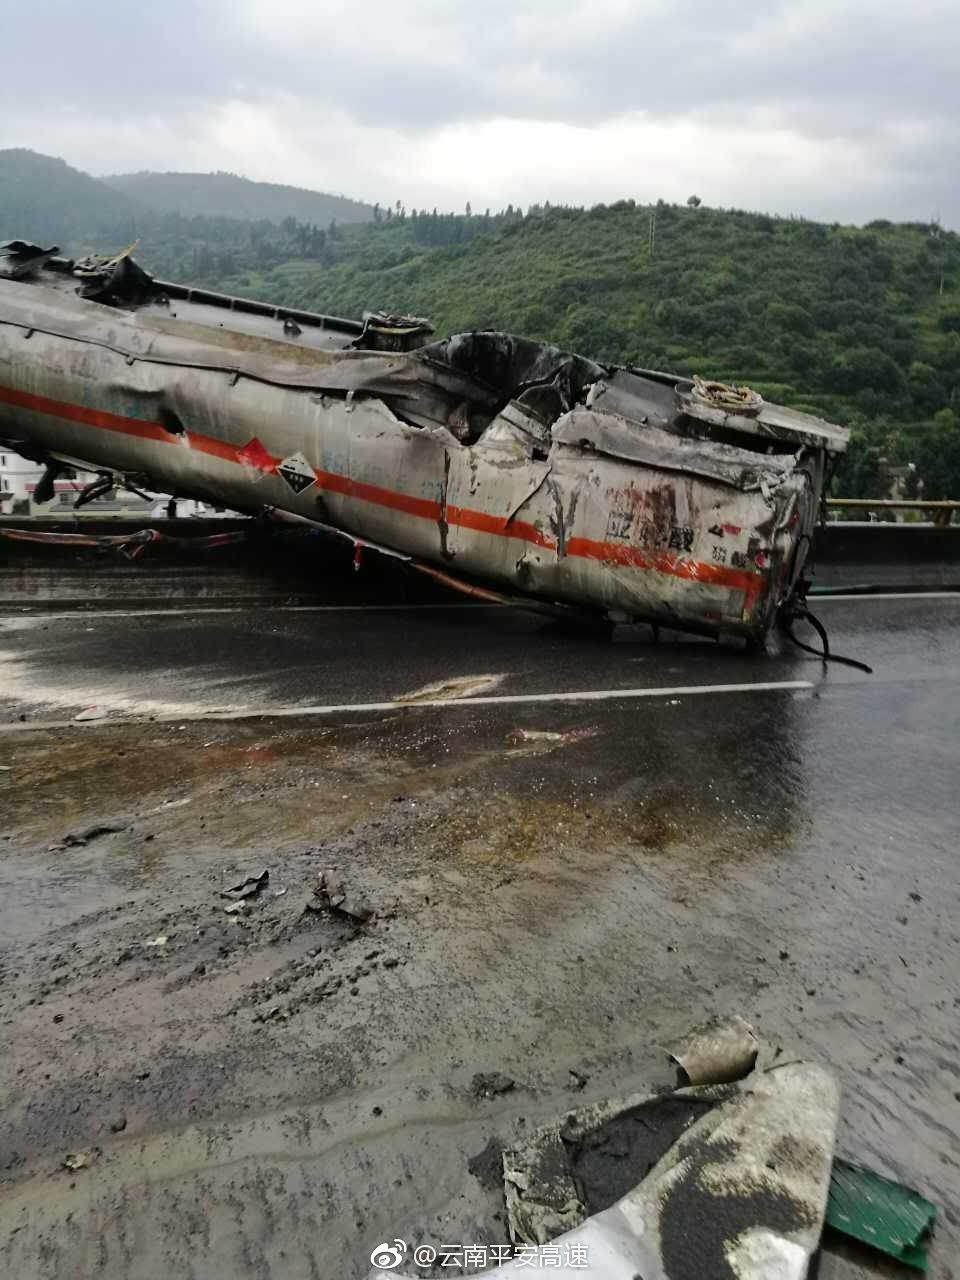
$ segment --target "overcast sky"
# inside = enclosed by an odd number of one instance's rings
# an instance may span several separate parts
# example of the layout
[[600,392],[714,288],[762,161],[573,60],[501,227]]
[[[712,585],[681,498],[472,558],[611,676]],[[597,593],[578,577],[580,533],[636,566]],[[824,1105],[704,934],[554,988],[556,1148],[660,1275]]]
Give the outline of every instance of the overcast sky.
[[621,198],[681,200],[696,192],[706,203],[845,220],[940,218],[960,227],[960,0],[765,0],[456,0],[34,0],[7,7],[2,24],[4,68],[0,83],[0,147],[27,145],[97,174],[143,169],[220,170],[412,207],[489,208],[543,201],[592,204]]

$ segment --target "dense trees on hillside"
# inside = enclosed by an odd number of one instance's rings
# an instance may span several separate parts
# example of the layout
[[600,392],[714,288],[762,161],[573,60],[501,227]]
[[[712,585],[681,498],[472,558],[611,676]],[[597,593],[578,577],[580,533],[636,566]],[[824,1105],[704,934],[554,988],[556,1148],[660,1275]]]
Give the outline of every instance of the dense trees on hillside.
[[252,222],[226,218],[188,217],[175,213],[153,214],[139,219],[138,259],[157,276],[219,286],[226,278],[260,276],[286,263],[316,264],[325,268],[352,267],[374,274],[413,261],[423,250],[464,245],[477,236],[523,220],[519,209],[471,216],[403,209],[397,210],[377,211],[373,222],[363,227],[342,226],[333,220],[325,227],[288,217],[278,224],[263,220]]

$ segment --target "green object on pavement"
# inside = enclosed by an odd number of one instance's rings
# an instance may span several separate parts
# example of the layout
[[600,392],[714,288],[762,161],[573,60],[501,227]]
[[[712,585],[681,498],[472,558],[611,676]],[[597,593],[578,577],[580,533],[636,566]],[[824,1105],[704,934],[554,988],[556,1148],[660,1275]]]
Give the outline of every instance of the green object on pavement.
[[936,1215],[936,1207],[915,1191],[838,1158],[833,1162],[825,1223],[844,1235],[865,1243],[903,1263],[922,1271],[927,1270],[927,1250]]

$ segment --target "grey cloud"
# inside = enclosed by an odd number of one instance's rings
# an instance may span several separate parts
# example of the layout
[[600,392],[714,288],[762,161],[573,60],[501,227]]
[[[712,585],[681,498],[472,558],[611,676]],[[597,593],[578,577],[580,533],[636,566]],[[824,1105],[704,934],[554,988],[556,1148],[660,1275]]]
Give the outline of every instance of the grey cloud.
[[[919,0],[911,6],[855,0],[781,0],[762,6],[731,0],[656,0],[628,5],[611,0],[488,0],[484,6],[436,0],[382,9],[395,25],[379,29],[376,5],[342,11],[341,19],[324,21],[324,0],[290,18],[292,0],[275,0],[264,29],[250,25],[248,0],[169,0],[162,4],[132,5],[125,0],[39,0],[5,15],[1,37],[6,54],[0,97],[9,118],[22,117],[32,98],[43,95],[37,109],[121,121],[126,125],[208,117],[226,100],[304,102],[312,112],[336,111],[359,123],[422,137],[445,125],[506,118],[592,126],[631,113],[666,122],[687,118],[747,129],[774,127],[822,144],[843,143],[860,149],[877,169],[878,187],[862,194],[908,217],[929,201],[960,218],[958,179],[960,7],[945,0]],[[802,208],[813,212],[856,203],[854,193],[811,189]],[[3,144],[30,144],[30,138],[11,139],[0,123]],[[536,180],[536,156],[530,156],[532,182]],[[117,167],[106,156],[100,171]]]
[[12,3],[2,19],[3,76],[0,82],[0,101],[21,107],[35,94],[46,101],[90,111],[145,112],[227,94],[238,77],[255,70],[255,50],[233,39],[227,8],[217,0],[165,0],[161,3],[130,3],[124,0],[40,0],[35,3]]
[[[350,112],[358,121],[418,129],[499,115],[588,123],[633,110],[666,117],[714,103],[728,105],[786,101],[834,106],[852,127],[888,112],[956,111],[960,6],[946,7],[941,0],[923,0],[910,8],[874,6],[869,21],[842,6],[806,7],[820,18],[804,31],[778,38],[778,18],[787,21],[796,4],[759,7],[732,0],[682,0],[652,14],[639,4],[573,27],[567,36],[563,5],[538,3],[518,8],[512,3],[417,5],[407,19],[412,37],[399,58],[388,40],[377,39],[375,12],[325,24],[314,20],[302,41],[272,42],[246,28],[224,0],[167,0],[161,5],[131,5],[122,0],[44,0],[17,8],[3,23],[8,49],[38,50],[42,31],[44,92],[67,104],[142,113],[196,100],[221,100],[239,89],[249,98],[290,91]],[[37,69],[27,55],[7,60],[0,95],[15,101],[37,89]],[[761,41],[745,55],[739,48],[759,32]],[[282,25],[283,0],[277,0],[277,26]]]
[[[344,57],[336,34],[293,53],[275,52],[267,77],[276,88],[291,88],[348,108],[357,119],[422,130],[447,121],[483,119],[498,115],[588,124],[633,110],[668,118],[702,107],[795,103],[797,124],[802,130],[807,109],[830,110],[836,128],[863,128],[889,114],[956,111],[960,7],[946,11],[938,0],[874,13],[869,23],[824,8],[820,23],[798,36],[778,39],[776,30],[748,54],[739,53],[740,40],[762,29],[754,6],[728,0],[681,0],[653,18],[636,5],[615,21],[599,20],[589,39],[562,40],[563,19],[561,6],[543,7],[543,40],[526,23],[521,40],[507,18],[513,5],[463,6],[461,22],[421,23],[423,55],[405,50],[402,60],[374,41]],[[450,65],[437,67],[436,49],[451,48]],[[931,21],[923,20],[928,5],[935,12]]]

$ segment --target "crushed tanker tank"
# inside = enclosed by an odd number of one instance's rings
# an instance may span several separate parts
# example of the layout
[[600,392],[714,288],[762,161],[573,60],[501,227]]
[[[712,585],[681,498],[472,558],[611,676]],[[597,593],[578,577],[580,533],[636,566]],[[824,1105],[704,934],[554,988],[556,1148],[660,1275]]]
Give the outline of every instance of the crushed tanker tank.
[[129,255],[73,261],[22,240],[0,245],[0,441],[49,467],[76,466],[99,473],[89,492],[114,482],[258,515],[307,521],[394,555],[457,586],[592,610],[613,621],[639,620],[707,634],[761,640],[797,585],[808,557],[831,460],[846,448],[848,432],[815,417],[768,403],[748,388],[607,364],[520,337],[481,330],[436,340],[427,321],[377,312],[346,320],[154,280]]

